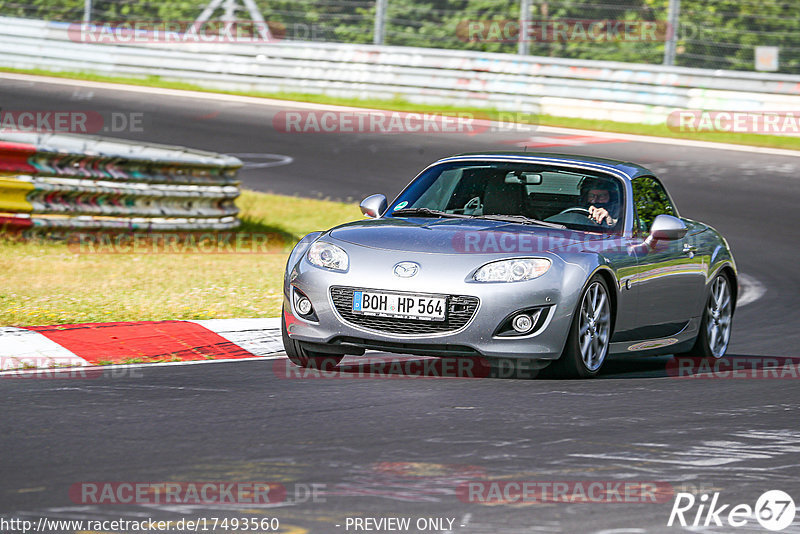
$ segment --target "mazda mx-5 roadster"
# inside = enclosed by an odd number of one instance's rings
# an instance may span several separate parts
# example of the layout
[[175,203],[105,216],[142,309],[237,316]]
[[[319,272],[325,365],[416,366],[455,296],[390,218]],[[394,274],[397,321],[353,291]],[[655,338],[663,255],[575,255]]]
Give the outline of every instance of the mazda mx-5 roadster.
[[366,219],[305,236],[292,251],[285,271],[282,328],[286,355],[296,366],[313,367],[336,365],[346,355],[363,355],[365,350],[453,358],[482,358],[493,366],[525,361],[530,367],[558,377],[595,377],[609,355],[689,354],[709,358],[722,358],[729,343],[737,292],[737,270],[728,243],[716,230],[702,223],[681,217],[665,187],[651,171],[635,164],[584,156],[504,152],[460,155],[439,160],[422,171],[390,204],[382,194],[371,195],[360,204]]

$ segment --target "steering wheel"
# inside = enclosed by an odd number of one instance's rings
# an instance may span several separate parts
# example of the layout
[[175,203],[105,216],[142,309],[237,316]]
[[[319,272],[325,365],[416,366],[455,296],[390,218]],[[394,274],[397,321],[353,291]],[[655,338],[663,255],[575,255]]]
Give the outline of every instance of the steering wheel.
[[[570,207],[562,211],[555,215],[548,217],[546,221],[562,223],[568,223],[585,225],[589,223],[595,226],[601,226],[592,216],[588,209],[581,207]],[[580,221],[575,219],[576,216],[585,216],[588,221]],[[575,214],[570,217],[563,217],[571,214]]]
[[470,199],[460,211],[464,214],[473,215],[477,214],[478,212],[482,213],[482,207],[481,200],[479,197],[475,197]]
[[561,214],[574,213],[579,213],[584,215],[588,218],[592,218],[591,214],[588,209],[580,207],[572,207],[564,210],[559,213],[559,215]]

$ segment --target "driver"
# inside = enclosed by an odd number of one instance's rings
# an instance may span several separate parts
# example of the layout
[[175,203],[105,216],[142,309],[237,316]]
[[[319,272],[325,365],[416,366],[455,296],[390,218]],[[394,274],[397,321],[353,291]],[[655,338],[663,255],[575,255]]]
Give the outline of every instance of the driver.
[[598,224],[606,225],[610,227],[616,225],[619,219],[620,208],[616,189],[606,181],[593,178],[587,178],[581,186],[581,197],[585,207],[588,209],[591,219]]

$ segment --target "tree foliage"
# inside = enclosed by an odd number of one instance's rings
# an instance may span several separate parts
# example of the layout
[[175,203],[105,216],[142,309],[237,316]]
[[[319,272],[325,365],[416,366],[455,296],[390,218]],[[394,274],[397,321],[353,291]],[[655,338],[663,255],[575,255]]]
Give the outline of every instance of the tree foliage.
[[[780,72],[800,73],[800,20],[797,0],[682,0],[676,64],[692,67],[753,70],[755,46],[777,46],[780,50]],[[477,38],[468,25],[476,22],[508,29],[520,20],[520,0],[388,0],[385,43],[391,45],[516,53],[518,45],[514,38]],[[373,43],[375,0],[255,0],[263,15],[285,39],[362,43]],[[653,21],[666,28],[668,0],[531,0],[531,13],[525,18],[534,25],[549,21]],[[531,39],[528,48],[530,55],[585,59],[595,59],[656,64],[663,62],[664,39],[596,41],[571,34],[567,39]],[[139,1],[134,0],[94,0],[92,20],[111,22],[130,20],[165,21],[194,21],[208,2],[191,0]],[[81,21],[85,0],[0,0],[0,15],[63,21]],[[245,20],[250,16],[243,10],[236,14]],[[219,9],[214,17],[223,15]]]

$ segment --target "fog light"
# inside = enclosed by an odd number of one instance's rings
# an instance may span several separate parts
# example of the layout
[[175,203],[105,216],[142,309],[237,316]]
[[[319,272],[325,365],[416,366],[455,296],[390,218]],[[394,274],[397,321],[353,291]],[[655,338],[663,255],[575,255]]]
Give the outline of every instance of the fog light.
[[298,299],[296,304],[297,310],[301,315],[308,315],[311,311],[312,305],[309,299],[305,297],[300,297],[302,298]]
[[525,314],[519,314],[513,318],[512,322],[512,326],[515,331],[522,334],[526,333],[531,331],[534,325],[534,323],[531,317]]

